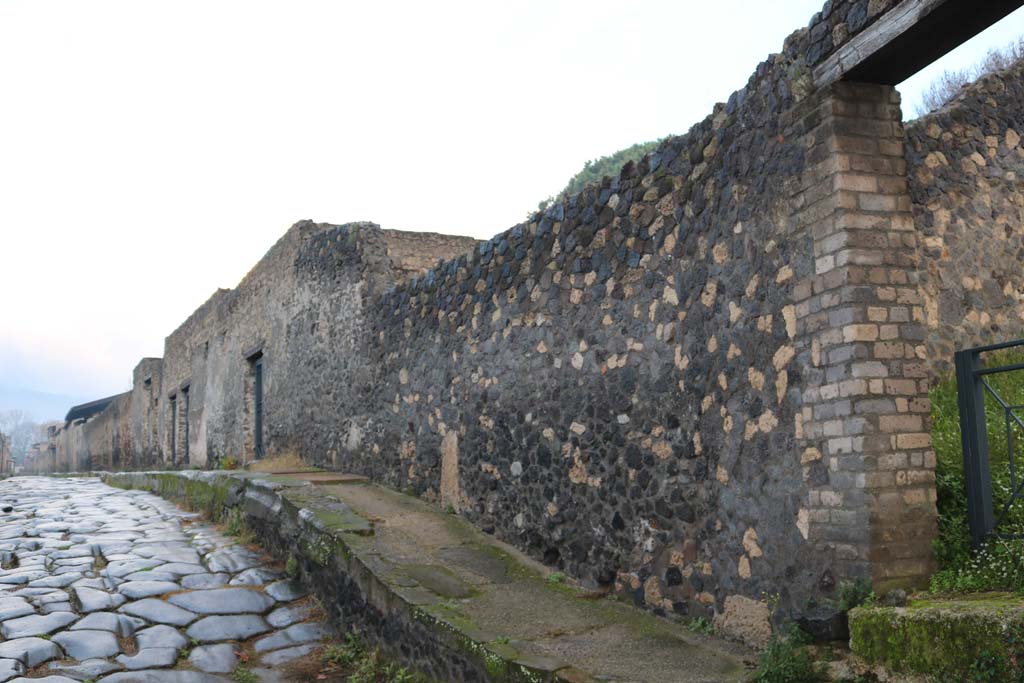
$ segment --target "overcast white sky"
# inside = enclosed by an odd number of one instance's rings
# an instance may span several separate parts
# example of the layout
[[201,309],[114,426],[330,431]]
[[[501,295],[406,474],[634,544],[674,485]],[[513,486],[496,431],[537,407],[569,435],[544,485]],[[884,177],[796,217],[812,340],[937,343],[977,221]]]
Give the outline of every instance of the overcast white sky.
[[[91,398],[127,389],[138,358],[162,355],[163,338],[218,287],[232,287],[294,221],[305,218],[337,223],[369,219],[389,228],[491,236],[522,219],[539,200],[558,191],[586,160],[647,139],[685,131],[747,80],[756,65],[821,8],[822,0],[615,1],[587,0],[388,2],[217,0],[0,0],[0,385]],[[1024,13],[1017,13],[902,86],[907,112],[936,70],[973,64],[989,48],[1024,33]]]

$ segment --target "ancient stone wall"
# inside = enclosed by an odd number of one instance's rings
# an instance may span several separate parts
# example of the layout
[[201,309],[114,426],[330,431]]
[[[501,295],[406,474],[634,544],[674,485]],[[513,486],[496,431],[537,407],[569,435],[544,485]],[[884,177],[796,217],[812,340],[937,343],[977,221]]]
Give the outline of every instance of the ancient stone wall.
[[0,432],[0,475],[12,474],[14,470],[11,449],[11,443],[10,438],[6,435]]
[[[837,87],[815,93],[809,70],[885,10],[888,2],[829,4],[808,29],[790,36],[783,53],[760,65],[748,85],[685,136],[669,139],[643,161],[559,204],[384,296],[373,318],[381,367],[377,411],[359,431],[364,437],[345,459],[349,467],[437,499],[546,561],[594,583],[612,583],[657,610],[723,614],[727,597],[779,593],[784,608],[829,598],[839,577],[857,575],[900,581],[926,572],[934,523],[923,390],[914,379],[922,336],[912,273],[916,247],[910,228],[898,96],[889,86]],[[894,316],[895,336],[883,339],[871,318],[883,311]],[[891,549],[912,533],[918,536],[900,555]]]
[[88,447],[88,439],[85,432],[85,419],[75,420],[56,430],[51,440],[53,454],[54,469],[58,472],[88,471],[91,467],[91,460]]
[[416,233],[393,230],[382,230],[387,249],[387,255],[396,273],[396,279],[402,281],[423,274],[439,262],[470,251],[478,246],[479,241],[473,238],[424,232]]
[[160,402],[162,391],[163,358],[145,358],[138,363],[133,372],[133,382],[129,410],[131,450],[127,458],[121,462],[121,469],[134,469],[158,467],[162,464],[162,450],[160,446]]
[[121,469],[129,466],[133,449],[131,436],[132,404],[130,391],[111,398],[110,403],[105,409],[86,418],[74,419],[65,423],[57,423],[47,428],[47,441],[35,444],[30,455],[31,464],[30,470],[38,472],[77,472],[95,469]]
[[45,474],[57,471],[56,452],[57,435],[64,426],[64,421],[55,421],[39,426],[37,433],[38,440],[29,446],[23,466],[23,471],[32,474]]
[[251,444],[246,443],[245,430],[249,428],[245,406],[249,363],[246,355],[259,351],[268,358],[267,386],[272,389],[276,380],[272,365],[283,355],[285,335],[289,317],[286,311],[295,291],[294,271],[291,267],[297,245],[310,230],[292,228],[247,275],[236,290],[219,290],[166,340],[160,406],[162,443],[165,462],[181,466],[207,466],[227,457],[242,462],[252,457]]
[[1020,146],[1024,127],[1024,62],[1007,71],[987,76],[967,88],[943,108],[908,125],[907,161],[915,224],[922,241],[921,276],[927,314],[929,358],[937,371],[951,371],[952,355],[956,349],[1024,337],[1024,147]]
[[127,392],[117,396],[106,409],[79,425],[74,425],[66,432],[70,435],[74,430],[81,430],[81,439],[76,441],[81,444],[70,458],[68,465],[69,471],[105,470],[110,471],[121,469],[131,461],[133,447],[131,435],[132,393]]
[[[882,0],[831,2],[755,71],[748,84],[685,135],[665,140],[653,154],[487,241],[382,231],[374,224],[295,224],[234,290],[220,290],[165,341],[165,357],[141,362],[129,401],[132,466],[208,467],[255,458],[255,367],[262,362],[265,455],[295,455],[310,463],[360,473],[439,502],[546,562],[590,583],[613,587],[661,613],[715,615],[724,629],[763,641],[772,594],[778,620],[829,602],[842,578],[869,577],[880,587],[918,582],[929,573],[936,501],[927,391],[936,366],[962,341],[1015,330],[1020,323],[1020,147],[1013,127],[1022,106],[1019,73],[986,79],[948,108],[904,130],[898,94],[891,86],[838,82],[816,88],[812,72],[823,60],[899,3]],[[104,439],[123,421],[112,405]]]
[[412,267],[408,256],[397,269],[387,257],[388,244],[431,255],[457,253],[466,243],[461,237],[423,241],[393,231],[387,244],[382,231],[372,224],[320,225],[306,221],[295,225],[233,290],[220,290],[167,339],[160,377],[159,428],[164,460],[179,466],[207,466],[231,458],[243,463],[255,458],[255,360],[262,362],[264,389],[263,441],[266,455],[294,454],[319,463],[332,464],[334,437],[365,409],[372,389],[373,365],[366,363],[364,301],[394,282],[399,273]]
[[[221,330],[217,327],[218,308],[229,296],[231,290],[219,289],[165,340],[165,347],[157,405],[159,440],[164,462],[171,465],[186,466],[206,464],[206,439],[200,437],[205,431],[208,414],[204,404],[206,388],[206,363],[211,345],[219,343]],[[215,393],[207,409],[215,411],[221,407]],[[179,396],[182,389],[186,389],[189,397]]]
[[30,445],[26,454],[24,462],[22,466],[22,471],[27,474],[43,474],[53,472],[54,470],[51,464],[46,461],[46,453],[45,442],[38,442]]

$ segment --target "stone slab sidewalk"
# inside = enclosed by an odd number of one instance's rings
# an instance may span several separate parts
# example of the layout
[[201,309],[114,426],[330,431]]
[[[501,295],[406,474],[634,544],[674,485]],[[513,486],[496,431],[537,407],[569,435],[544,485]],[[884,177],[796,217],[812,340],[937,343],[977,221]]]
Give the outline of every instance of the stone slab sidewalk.
[[561,577],[457,517],[417,499],[352,477],[203,472],[107,474],[104,479],[115,486],[145,488],[214,513],[234,506],[244,510],[249,521],[279,554],[287,554],[300,564],[305,579],[320,594],[335,618],[356,626],[393,655],[442,681],[612,681],[622,683],[729,683],[749,678],[752,655],[738,646],[690,631],[684,626],[566,584]]

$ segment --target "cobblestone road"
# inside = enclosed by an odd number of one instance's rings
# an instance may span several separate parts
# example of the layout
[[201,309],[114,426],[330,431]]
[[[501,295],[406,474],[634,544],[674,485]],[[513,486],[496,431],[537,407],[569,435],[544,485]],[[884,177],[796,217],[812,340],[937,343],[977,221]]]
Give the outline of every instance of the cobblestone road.
[[0,481],[0,560],[0,682],[71,683],[84,680],[106,683],[229,683],[241,656],[246,667],[267,683],[280,680],[280,666],[314,651],[327,632],[314,618],[314,607],[302,587],[274,568],[269,557],[243,546],[197,517],[149,493],[111,488],[95,479],[18,478]]

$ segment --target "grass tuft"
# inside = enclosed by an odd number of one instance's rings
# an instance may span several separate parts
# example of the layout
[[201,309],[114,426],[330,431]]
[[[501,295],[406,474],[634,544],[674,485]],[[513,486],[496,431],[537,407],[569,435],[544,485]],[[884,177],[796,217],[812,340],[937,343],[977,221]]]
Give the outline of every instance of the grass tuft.
[[238,666],[231,675],[233,681],[236,683],[259,683],[259,676],[250,669],[244,666]]

